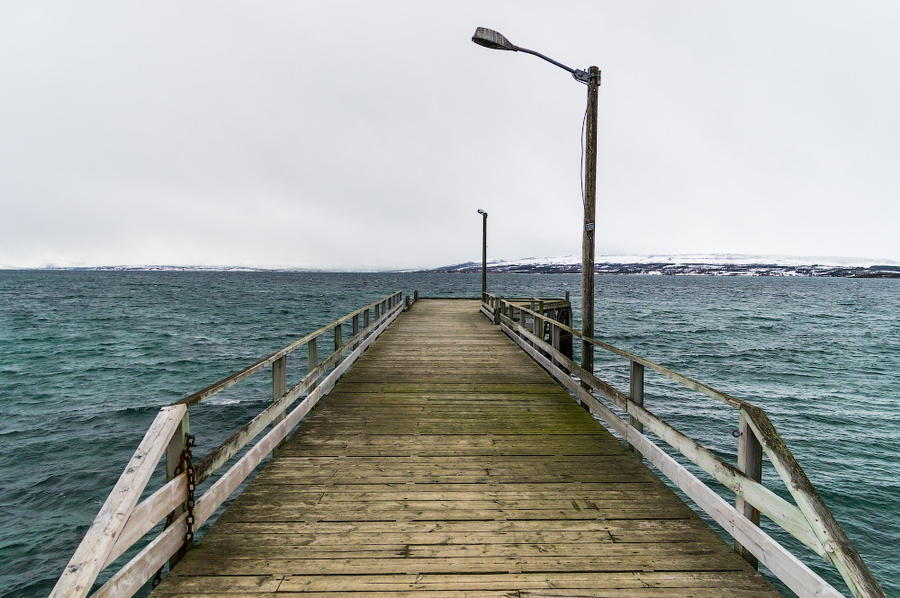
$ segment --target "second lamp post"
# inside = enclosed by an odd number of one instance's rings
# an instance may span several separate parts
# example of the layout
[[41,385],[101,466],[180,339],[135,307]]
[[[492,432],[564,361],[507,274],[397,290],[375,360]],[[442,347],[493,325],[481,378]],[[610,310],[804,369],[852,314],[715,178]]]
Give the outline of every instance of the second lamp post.
[[488,212],[478,208],[477,213],[483,215],[483,240],[482,263],[482,287],[481,289],[482,301],[484,301],[486,297],[486,248],[487,226],[487,222]]
[[[600,69],[593,65],[587,70],[573,69],[535,51],[514,45],[500,33],[486,28],[478,27],[471,40],[477,44],[492,49],[519,51],[537,56],[567,71],[578,81],[588,85],[586,120],[584,191],[583,201],[584,207],[584,218],[582,252],[582,334],[586,337],[594,337],[594,276],[595,230],[596,166],[598,88],[600,83]],[[593,346],[582,339],[582,367],[589,372],[593,372]]]

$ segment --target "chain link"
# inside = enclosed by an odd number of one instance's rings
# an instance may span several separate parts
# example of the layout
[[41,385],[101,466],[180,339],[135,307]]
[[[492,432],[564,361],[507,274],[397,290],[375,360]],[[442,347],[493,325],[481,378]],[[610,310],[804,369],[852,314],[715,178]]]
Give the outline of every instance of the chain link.
[[[192,449],[195,445],[195,437],[188,433],[185,437],[185,445],[180,457],[180,461],[173,473],[173,479],[185,472],[187,479],[186,519],[185,517],[186,531],[182,545],[173,556],[173,560],[176,562],[183,558],[194,539],[194,512],[195,500],[194,496],[196,484],[195,474],[192,462]],[[156,589],[162,578],[163,567],[159,567],[152,581],[152,587]],[[164,526],[164,530],[171,526],[175,518],[173,512],[167,515]]]

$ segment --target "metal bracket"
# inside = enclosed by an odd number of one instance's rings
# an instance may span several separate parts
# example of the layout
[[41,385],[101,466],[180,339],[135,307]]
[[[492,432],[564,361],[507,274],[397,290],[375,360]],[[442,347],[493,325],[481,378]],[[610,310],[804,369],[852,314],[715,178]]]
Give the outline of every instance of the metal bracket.
[[[575,69],[571,72],[574,79],[587,85],[591,82],[592,75],[590,72],[578,69]],[[600,72],[596,76],[598,80],[598,85],[599,87]]]

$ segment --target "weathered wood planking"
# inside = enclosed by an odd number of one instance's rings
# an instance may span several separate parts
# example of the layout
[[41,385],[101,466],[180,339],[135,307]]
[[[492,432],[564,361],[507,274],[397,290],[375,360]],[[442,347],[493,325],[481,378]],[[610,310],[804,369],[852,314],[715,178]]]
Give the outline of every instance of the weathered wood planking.
[[238,594],[248,596],[372,594],[418,596],[598,595],[611,596],[778,596],[771,586],[672,493],[656,476],[582,409],[546,373],[478,312],[478,301],[422,300],[397,320],[317,406],[275,457],[154,592],[155,596]]

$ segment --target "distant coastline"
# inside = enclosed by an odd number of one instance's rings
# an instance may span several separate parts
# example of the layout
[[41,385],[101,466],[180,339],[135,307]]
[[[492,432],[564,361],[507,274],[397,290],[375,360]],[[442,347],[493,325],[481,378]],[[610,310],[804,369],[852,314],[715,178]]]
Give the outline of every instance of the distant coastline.
[[[858,266],[837,266],[813,264],[803,265],[786,265],[759,263],[739,264],[719,264],[696,262],[683,263],[652,262],[648,263],[595,263],[595,274],[624,275],[636,274],[649,275],[694,276],[820,277],[863,278],[900,278],[900,266],[888,265]],[[580,264],[526,264],[488,264],[488,273],[581,273]],[[473,262],[429,270],[424,272],[463,273],[481,272],[481,264]]]
[[[596,274],[695,276],[737,276],[867,278],[900,278],[900,261],[857,258],[811,258],[776,256],[758,256],[727,254],[699,254],[695,255],[660,255],[596,256],[595,269]],[[475,273],[481,272],[481,262],[471,261],[431,268],[379,269],[373,268],[359,269],[247,266],[186,265],[131,265],[65,266],[49,265],[38,268],[16,268],[0,267],[0,271],[89,271],[112,272],[251,272],[342,273]],[[581,256],[562,256],[488,261],[487,268],[491,274],[542,273],[581,273]]]

